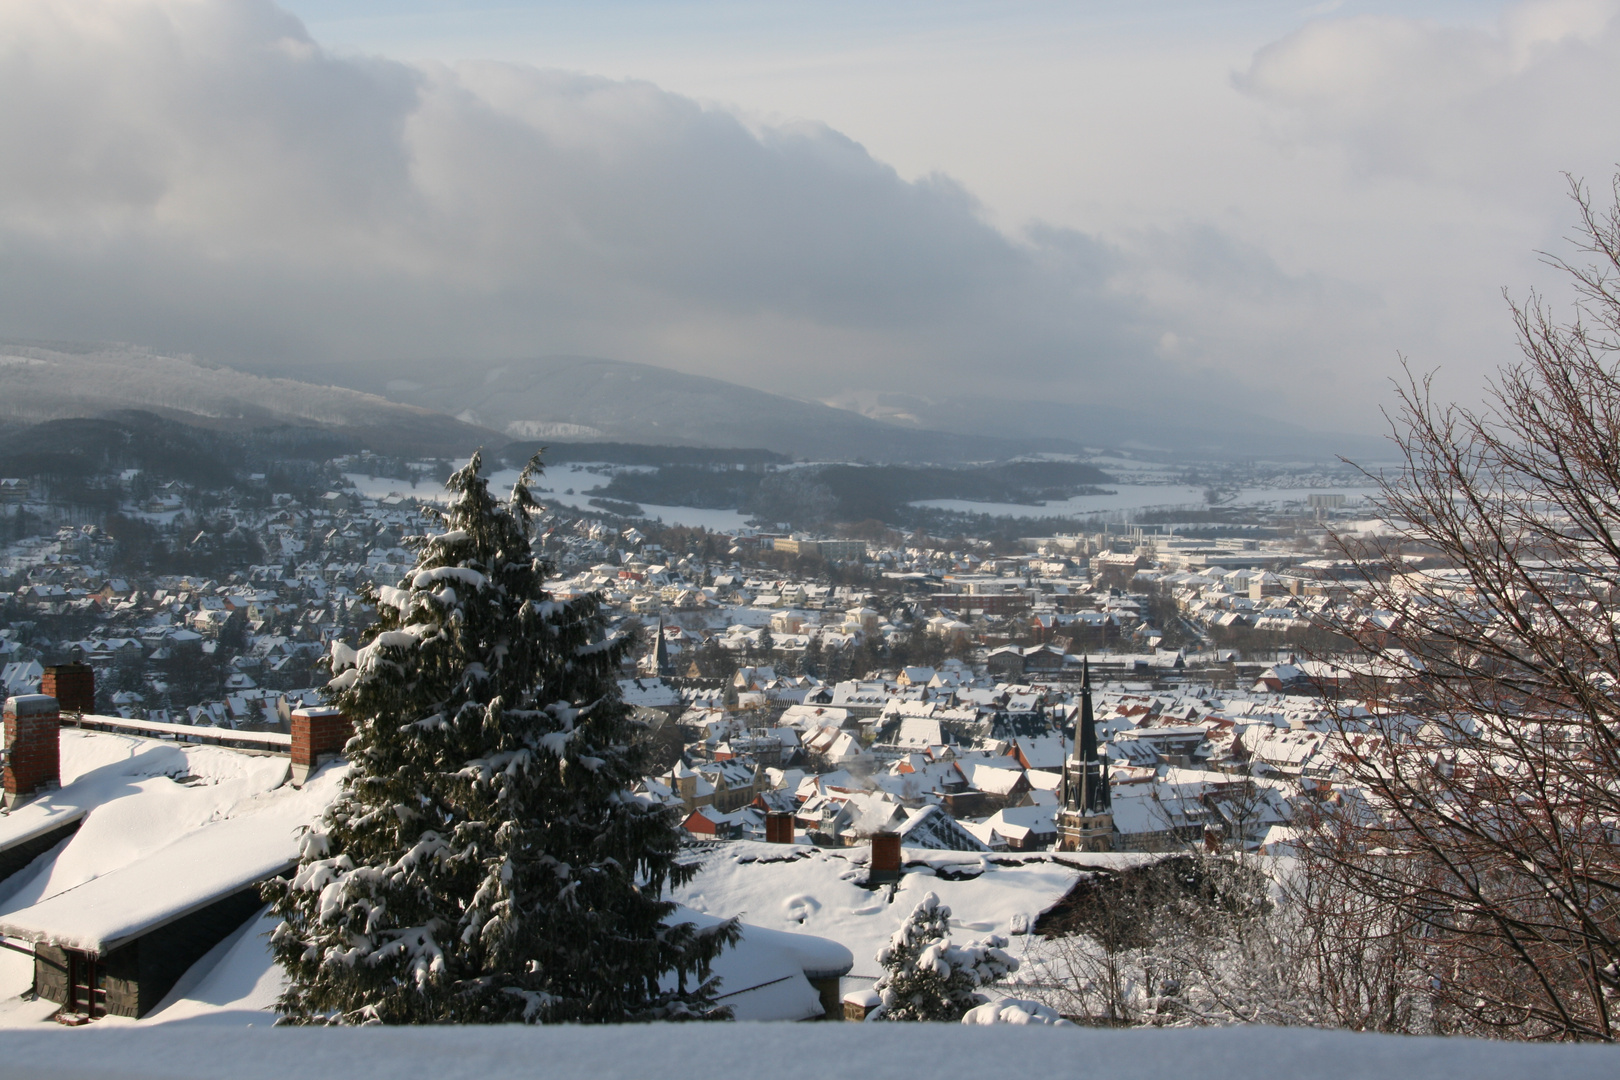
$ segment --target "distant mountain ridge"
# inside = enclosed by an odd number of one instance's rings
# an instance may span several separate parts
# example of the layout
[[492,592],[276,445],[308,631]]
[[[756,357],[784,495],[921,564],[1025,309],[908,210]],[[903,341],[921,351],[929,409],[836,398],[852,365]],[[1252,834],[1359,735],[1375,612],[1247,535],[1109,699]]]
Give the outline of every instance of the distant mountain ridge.
[[0,340],[0,419],[21,425],[78,417],[96,417],[134,408],[194,426],[222,429],[256,429],[280,425],[317,428],[346,435],[379,452],[403,455],[461,455],[483,446],[503,446],[509,438],[438,413],[350,389],[258,375],[132,346]]
[[1071,440],[1016,437],[906,427],[816,402],[806,402],[708,377],[690,375],[650,365],[586,357],[567,356],[505,361],[417,361],[392,363],[380,371],[353,365],[327,369],[335,379],[391,400],[441,412],[522,440],[603,440],[733,448],[758,447],[810,460],[939,461],[995,460],[1035,452],[1079,453],[1084,446]]
[[254,373],[135,346],[0,340],[0,421],[28,424],[134,408],[203,427],[311,426],[343,434],[378,452],[404,456],[456,456],[518,442],[615,442],[768,451],[810,461],[926,464],[997,461],[1040,452],[1084,456],[1092,449],[1156,449],[1179,459],[1320,459],[1339,452],[1369,458],[1371,439],[1322,435],[1267,417],[1212,414],[1195,423],[1154,417],[1149,402],[1132,411],[1105,405],[947,396],[882,402],[876,416],[649,365],[587,357],[549,357],[511,361],[399,361],[384,365],[332,363],[302,368],[283,364]]
[[0,340],[0,421],[22,424],[101,415],[133,408],[188,424],[225,429],[279,425],[310,426],[343,434],[380,453],[424,456],[458,455],[518,442],[603,441],[727,448],[758,448],[816,460],[933,461],[992,460],[1040,450],[1077,452],[1081,447],[1061,441],[1014,439],[913,430],[841,409],[645,365],[574,358],[505,363],[468,361],[396,363],[380,369],[340,364],[302,370],[303,379],[240,370],[133,345]]
[[1221,412],[1177,418],[1154,413],[1151,387],[1131,408],[1099,401],[1076,404],[1046,399],[1010,400],[964,387],[939,388],[929,396],[873,394],[811,402],[651,365],[590,357],[554,356],[516,360],[409,361],[392,363],[381,371],[356,365],[322,369],[326,376],[389,399],[449,414],[523,440],[609,440],[723,447],[759,447],[809,460],[938,463],[1001,460],[1037,452],[1086,455],[1088,448],[1156,451],[1180,459],[1330,459],[1337,454],[1387,456],[1381,440],[1309,429],[1265,413]]

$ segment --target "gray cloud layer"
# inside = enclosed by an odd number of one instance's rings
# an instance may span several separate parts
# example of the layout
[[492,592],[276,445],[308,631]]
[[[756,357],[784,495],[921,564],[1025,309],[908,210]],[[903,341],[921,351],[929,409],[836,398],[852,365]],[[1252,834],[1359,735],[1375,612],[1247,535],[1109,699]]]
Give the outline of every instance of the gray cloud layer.
[[1108,293],[1117,255],[1073,232],[1013,241],[983,222],[973,198],[943,176],[910,184],[839,133],[813,124],[753,131],[732,115],[644,85],[498,64],[423,67],[329,55],[311,41],[297,21],[265,2],[74,3],[12,6],[0,18],[0,99],[30,104],[0,112],[0,321],[11,335],[129,339],[259,364],[414,355],[592,353],[638,359],[802,391],[968,378],[992,361],[1023,387],[1050,376],[1072,393],[1138,347],[1131,302]]
[[[505,64],[415,65],[323,51],[297,20],[265,0],[63,0],[0,6],[0,321],[0,336],[134,341],[270,371],[306,374],[326,364],[384,364],[393,357],[591,354],[648,362],[818,398],[890,390],[936,397],[987,395],[1163,403],[1166,412],[1270,401],[1297,406],[1334,394],[1330,427],[1368,427],[1347,403],[1366,404],[1403,335],[1445,318],[1477,322],[1473,305],[1435,313],[1320,260],[1294,259],[1285,273],[1264,245],[1167,211],[1165,227],[1108,244],[1076,231],[1038,225],[1015,237],[990,226],[970,193],[943,175],[907,182],[853,141],[814,123],[762,127],[651,86]],[[1279,142],[1338,147],[1359,171],[1429,185],[1417,204],[1452,189],[1492,210],[1441,227],[1474,228],[1539,179],[1503,145],[1521,128],[1538,160],[1579,169],[1566,153],[1595,125],[1611,132],[1620,93],[1578,98],[1616,82],[1616,35],[1607,5],[1529,5],[1498,33],[1462,32],[1399,19],[1320,21],[1260,52],[1238,86],[1280,118]],[[1554,126],[1540,120],[1573,98],[1580,106]],[[1437,263],[1391,273],[1432,280]]]

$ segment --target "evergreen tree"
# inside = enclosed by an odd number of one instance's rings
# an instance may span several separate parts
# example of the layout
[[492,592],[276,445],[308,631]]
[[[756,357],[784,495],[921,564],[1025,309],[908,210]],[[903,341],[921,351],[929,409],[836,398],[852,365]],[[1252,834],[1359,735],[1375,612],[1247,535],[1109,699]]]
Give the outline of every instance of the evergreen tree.
[[959,1022],[969,1010],[988,1001],[976,988],[993,983],[1018,968],[1019,961],[1005,952],[1006,939],[995,936],[960,947],[950,944],[950,909],[931,891],[916,905],[907,920],[875,958],[885,971],[874,986],[882,1004],[869,1015],[872,1020]]
[[265,892],[282,922],[272,936],[273,951],[291,979],[278,1008],[293,1023],[606,1022],[662,1018],[723,1018],[709,964],[738,934],[733,922],[705,929],[666,923],[675,906],[661,899],[665,887],[688,880],[694,869],[677,862],[678,832],[663,810],[630,794],[641,765],[615,679],[627,642],[609,637],[596,597],[556,602],[541,587],[547,566],[531,554],[532,460],[504,506],[490,495],[478,454],[446,483],[453,496],[437,535],[411,538],[418,564],[397,586],[376,590],[378,622],[358,652],[334,645],[328,697],[356,726],[344,753],[352,766],[341,793],[307,840],[292,880],[271,882]]

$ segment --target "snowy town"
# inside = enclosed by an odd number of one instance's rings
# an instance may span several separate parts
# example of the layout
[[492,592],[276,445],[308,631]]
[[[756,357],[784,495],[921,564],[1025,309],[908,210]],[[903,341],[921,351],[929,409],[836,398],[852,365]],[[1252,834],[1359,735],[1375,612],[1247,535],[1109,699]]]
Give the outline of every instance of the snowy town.
[[[1017,996],[1050,977],[1059,959],[1031,943],[1092,904],[1097,874],[1115,887],[1188,854],[1286,859],[1301,815],[1369,802],[1340,766],[1379,695],[1400,690],[1397,666],[1306,658],[1334,625],[1390,619],[1359,600],[1350,563],[1326,555],[1324,518],[1342,510],[1343,495],[1317,495],[1305,506],[1253,514],[1223,538],[1136,527],[995,542],[889,534],[879,541],[775,532],[759,525],[725,534],[546,503],[537,483],[531,552],[553,570],[545,585],[556,601],[598,603],[624,656],[613,678],[650,763],[632,794],[667,817],[702,871],[674,896],[695,919],[713,924],[746,910],[743,940],[716,962],[730,1015],[750,1019],[861,1019],[879,1005],[877,957],[897,918],[937,893],[1002,956],[980,974],[1008,990],[1000,1010],[1023,1021],[1145,1006]],[[260,887],[297,860],[287,823],[318,817],[340,788],[336,770],[352,725],[331,705],[384,608],[408,604],[422,537],[442,529],[434,504],[400,490],[372,497],[342,486],[303,497],[269,491],[233,501],[172,486],[121,510],[162,537],[187,538],[219,576],[141,573],[120,539],[98,525],[48,527],[56,509],[16,481],[12,521],[41,523],[0,555],[9,582],[4,675],[15,725],[5,776],[13,808],[0,826],[6,897],[0,904],[0,933],[21,943],[5,957],[26,991],[11,1016],[188,1016],[217,999],[262,1009],[278,979],[261,942]],[[154,812],[165,819],[152,857],[127,829]],[[250,552],[254,561],[232,570],[218,551]],[[1006,951],[1019,940],[1024,976]]]
[[[795,835],[821,846],[847,846],[895,830],[916,846],[971,851],[1056,849],[1063,765],[1074,751],[1083,677],[1089,679],[1114,812],[1104,850],[1152,851],[1208,845],[1267,851],[1286,845],[1295,802],[1332,790],[1335,726],[1378,681],[1375,674],[1304,658],[1330,624],[1390,617],[1355,605],[1352,564],[1325,556],[1321,512],[1345,499],[1329,492],[1298,513],[1310,525],[1284,540],[1263,538],[1283,530],[1245,522],[1220,539],[1141,529],[1023,539],[995,546],[968,538],[919,546],[746,530],[731,534],[616,522],[613,516],[552,507],[539,518],[535,552],[557,569],[547,586],[559,600],[595,593],[637,645],[619,684],[624,698],[648,723],[662,766],[640,789],[667,805],[694,837],[764,840],[770,814],[792,813]],[[205,545],[231,545],[262,560],[210,578],[116,569],[120,542],[97,526],[64,526],[10,543],[0,558],[10,589],[0,676],[10,694],[37,693],[47,666],[77,661],[94,671],[96,716],[215,732],[289,732],[293,710],[320,704],[333,650],[353,649],[375,616],[376,591],[393,589],[414,559],[404,540],[433,526],[409,487],[373,499],[339,487],[304,502],[273,494],[265,507],[184,511],[180,483],[123,509]],[[13,514],[27,514],[26,480],[11,480]]]

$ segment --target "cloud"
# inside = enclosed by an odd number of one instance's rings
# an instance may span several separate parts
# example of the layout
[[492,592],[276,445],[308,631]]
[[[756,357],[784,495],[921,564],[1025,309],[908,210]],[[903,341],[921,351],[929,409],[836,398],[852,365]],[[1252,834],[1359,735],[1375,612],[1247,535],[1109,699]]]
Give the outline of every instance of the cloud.
[[[818,399],[902,395],[1126,404],[1174,420],[1250,409],[1330,427],[1373,428],[1397,350],[1467,370],[1471,383],[1512,348],[1497,289],[1528,284],[1525,267],[1569,225],[1557,170],[1606,177],[1620,124],[1620,42],[1615,3],[1523,3],[1488,27],[1323,13],[1255,53],[1232,85],[1206,55],[1176,94],[1222,95],[1219,109],[1184,109],[1167,99],[1141,113],[1126,71],[1108,112],[1117,141],[1091,143],[1060,124],[1051,130],[1088,169],[1062,174],[1079,199],[1105,160],[1116,205],[1133,169],[1154,171],[1129,226],[1110,221],[1107,198],[1085,231],[1039,223],[1011,231],[951,176],[904,177],[861,144],[821,123],[761,121],[648,84],[503,62],[415,63],[330,51],[270,0],[61,0],[0,6],[0,215],[0,336],[132,341],[276,374],[369,366],[380,390],[390,359],[584,354],[647,362]],[[985,109],[1017,121],[1019,89]]]
[[1361,173],[1443,183],[1509,200],[1547,182],[1560,168],[1602,179],[1620,156],[1613,135],[1620,127],[1620,4],[1610,0],[1545,0],[1511,6],[1492,27],[1458,26],[1411,18],[1371,16],[1315,21],[1257,52],[1249,69],[1236,77],[1238,87],[1286,112],[1282,133],[1293,140],[1337,144]]
[[644,84],[500,63],[410,64],[324,51],[296,19],[262,0],[68,0],[0,8],[0,99],[28,104],[0,114],[0,328],[11,335],[129,340],[269,368],[402,357],[586,353],[652,362],[817,396],[849,387],[965,383],[968,393],[993,369],[998,392],[1121,390],[1155,367],[1161,325],[1110,281],[1125,268],[1120,252],[1075,231],[1048,229],[1010,238],[989,225],[971,194],[943,175],[908,182],[853,141],[820,124],[749,126],[733,114]]

